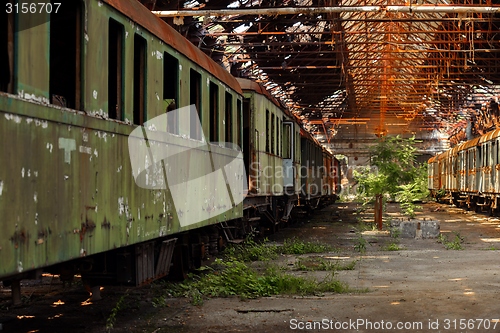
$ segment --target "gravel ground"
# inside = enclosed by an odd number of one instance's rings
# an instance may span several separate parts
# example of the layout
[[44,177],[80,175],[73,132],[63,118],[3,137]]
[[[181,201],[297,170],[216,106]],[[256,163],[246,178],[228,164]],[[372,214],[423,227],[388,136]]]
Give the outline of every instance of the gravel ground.
[[[8,302],[11,290],[0,287],[0,320],[2,332],[106,332],[106,323],[113,315],[113,309],[118,309],[111,332],[289,332],[296,331],[319,332],[500,332],[497,289],[500,284],[499,277],[500,220],[441,204],[427,203],[417,215],[418,219],[433,219],[440,222],[441,233],[452,240],[458,232],[463,241],[463,250],[449,250],[435,239],[390,238],[389,232],[372,230],[373,212],[369,210],[359,213],[355,204],[337,203],[319,211],[293,226],[281,230],[269,239],[273,242],[280,243],[291,237],[330,244],[339,251],[314,255],[330,260],[357,261],[354,270],[336,272],[336,278],[348,284],[351,289],[364,291],[344,294],[327,294],[313,297],[283,296],[244,300],[237,298],[216,298],[205,301],[202,306],[193,306],[185,299],[167,298],[165,307],[155,308],[151,302],[161,291],[160,285],[129,289],[122,287],[106,287],[102,292],[103,300],[94,303],[86,302],[88,295],[78,282],[71,287],[64,288],[57,277],[47,276],[35,283],[31,282],[23,287],[23,306],[11,308]],[[385,218],[400,218],[397,205],[390,204]],[[294,263],[298,256],[284,255],[276,261],[286,266]],[[360,242],[360,233],[366,241],[366,252],[360,253],[354,249]],[[309,275],[321,279],[327,272],[294,272],[296,274]],[[400,246],[400,251],[386,251],[390,244]],[[122,298],[122,306],[116,304]]]

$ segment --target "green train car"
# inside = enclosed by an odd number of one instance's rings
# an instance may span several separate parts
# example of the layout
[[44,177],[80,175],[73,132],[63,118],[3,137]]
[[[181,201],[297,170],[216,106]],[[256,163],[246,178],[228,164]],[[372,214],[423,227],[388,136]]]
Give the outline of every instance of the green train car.
[[[170,149],[193,148],[181,158],[171,159],[167,168],[179,170],[179,175],[188,179],[197,177],[201,165],[207,162],[207,146],[213,155],[236,160],[242,153],[217,142],[227,142],[242,146],[243,97],[240,86],[234,78],[136,0],[84,1],[62,2],[57,11],[36,15],[2,11],[0,15],[1,54],[0,103],[0,134],[3,144],[0,154],[0,210],[2,214],[0,225],[0,279],[6,284],[13,282],[16,291],[19,279],[35,277],[43,270],[67,274],[79,273],[92,284],[114,281],[139,285],[168,274],[172,255],[174,264],[181,269],[198,265],[208,246],[218,243],[219,237],[211,226],[220,222],[243,217],[242,202],[227,208],[205,200],[215,194],[208,189],[192,187],[187,194],[194,205],[181,209],[175,206],[171,189],[141,188],[135,183],[129,153],[129,141],[144,139],[130,136],[133,130],[174,108],[195,105],[198,114],[181,113],[168,122],[166,141],[155,143],[169,145]],[[180,218],[188,213],[193,222],[181,226]],[[202,130],[192,125],[200,118]],[[201,141],[205,149],[196,149]]]
[[282,105],[263,87],[257,83],[247,79],[237,78],[243,92],[243,111],[244,115],[243,128],[245,146],[243,147],[246,173],[248,177],[248,193],[244,202],[245,218],[249,220],[263,216],[268,225],[274,230],[276,225],[285,222],[289,219],[292,208],[297,205],[300,189],[299,169],[300,163],[300,142],[299,137],[300,127],[293,115]]
[[257,83],[247,79],[237,78],[243,91],[244,135],[244,156],[246,172],[248,179],[248,193],[244,202],[244,218],[248,221],[262,217],[266,221],[260,225],[267,225],[275,230],[278,225],[285,224],[289,221],[292,210],[296,207],[301,210],[310,211],[322,204],[335,201],[340,190],[339,161],[325,149],[307,132],[300,125],[297,119],[263,87]]
[[[0,137],[3,143],[0,153],[0,280],[5,285],[12,285],[13,303],[20,303],[20,280],[39,277],[43,270],[60,275],[61,280],[71,280],[75,274],[81,274],[85,284],[93,288],[93,298],[99,298],[99,285],[111,283],[142,285],[171,273],[182,279],[189,269],[199,267],[208,253],[215,254],[227,243],[242,238],[256,227],[271,229],[288,221],[294,207],[308,205],[318,198],[332,195],[324,186],[332,179],[324,173],[311,176],[307,168],[325,163],[329,171],[336,160],[303,130],[293,115],[260,86],[249,80],[235,78],[136,0],[77,0],[51,4],[32,14],[6,10],[0,12]],[[311,198],[311,182],[320,187]]]

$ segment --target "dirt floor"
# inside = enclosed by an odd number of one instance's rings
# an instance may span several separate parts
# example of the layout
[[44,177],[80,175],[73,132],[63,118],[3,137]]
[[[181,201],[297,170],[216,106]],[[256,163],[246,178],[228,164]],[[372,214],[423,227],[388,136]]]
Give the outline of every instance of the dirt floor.
[[[94,303],[86,302],[88,295],[79,284],[64,288],[57,277],[46,277],[33,288],[24,286],[23,291],[23,306],[13,308],[9,306],[9,288],[0,288],[0,332],[106,332],[106,323],[115,320],[110,332],[283,332],[294,331],[323,332],[500,332],[498,292],[500,285],[499,255],[500,243],[500,219],[465,211],[451,206],[433,203],[424,204],[422,212],[417,215],[418,219],[434,219],[440,221],[441,233],[451,240],[458,234],[463,240],[463,250],[449,250],[435,239],[392,238],[387,231],[372,230],[373,213],[368,210],[360,213],[355,204],[338,203],[316,212],[301,223],[279,231],[269,239],[277,243],[291,237],[328,243],[340,251],[318,254],[328,260],[357,261],[355,269],[336,272],[336,278],[348,284],[351,289],[361,291],[344,294],[328,294],[312,297],[288,296],[241,300],[237,298],[221,298],[206,300],[202,306],[193,306],[185,299],[168,298],[164,307],[154,308],[151,301],[158,293],[159,285],[130,289],[122,287],[105,288],[102,292],[103,300]],[[399,217],[396,205],[389,205],[385,219]],[[298,256],[286,255],[277,260],[285,265],[293,263]],[[296,272],[296,274],[311,275],[321,279],[326,272]],[[366,241],[366,252],[360,254],[360,233]],[[389,246],[400,246],[400,251],[388,251]],[[122,304],[116,305],[125,294]]]

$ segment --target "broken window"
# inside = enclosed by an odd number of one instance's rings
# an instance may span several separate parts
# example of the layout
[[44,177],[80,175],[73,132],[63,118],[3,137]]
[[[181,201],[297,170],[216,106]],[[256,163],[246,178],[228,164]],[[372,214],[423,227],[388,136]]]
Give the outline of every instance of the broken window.
[[134,82],[133,97],[134,106],[133,115],[133,120],[134,124],[138,125],[142,125],[146,120],[145,109],[146,97],[146,40],[137,33],[134,37],[134,77],[133,84]]
[[233,114],[232,116],[233,110],[233,98],[231,94],[227,92],[225,94],[225,106],[226,104],[225,111],[226,115],[225,119],[226,123],[225,130],[225,141],[228,142],[233,142],[233,132],[232,134],[233,126]]
[[270,114],[269,110],[266,109],[266,116],[265,120],[266,124],[266,149],[265,147],[266,152],[270,152]]
[[219,140],[219,87],[214,83],[210,81],[209,90],[210,124],[210,142],[218,142]]
[[237,102],[237,113],[236,136],[236,143],[241,150],[242,146],[242,122],[242,103],[240,99],[238,99]]
[[271,144],[270,142],[271,148],[271,153],[274,154],[275,152],[275,120],[274,115],[271,114]]
[[0,12],[0,91],[11,93],[13,93],[13,82],[14,78],[13,73],[14,39],[14,20],[15,18],[14,13],[8,13],[3,8]]
[[123,120],[123,51],[124,29],[123,25],[111,19],[110,18],[109,25],[108,54],[108,114],[111,119]]
[[[191,113],[190,126],[190,137],[197,140],[201,140],[201,128],[198,124],[202,125],[201,112],[201,103],[202,99],[201,88],[201,74],[192,69],[190,71],[190,104],[196,106],[197,113]],[[198,116],[199,122],[194,118]]]
[[[166,52],[164,52],[163,61],[163,98],[165,107],[167,112],[175,110],[178,108],[179,75],[179,64],[178,59]],[[167,131],[171,133],[177,134],[179,133],[178,114],[176,111],[167,115]]]
[[283,145],[283,158],[287,159],[291,158],[291,148],[292,144],[291,139],[291,124],[289,123],[283,123],[283,141],[282,139]]
[[49,89],[51,104],[77,109],[81,109],[81,56],[82,36],[81,21],[82,5],[80,1],[72,1],[64,4],[64,6],[60,6],[58,12],[52,11],[50,18],[50,70]]

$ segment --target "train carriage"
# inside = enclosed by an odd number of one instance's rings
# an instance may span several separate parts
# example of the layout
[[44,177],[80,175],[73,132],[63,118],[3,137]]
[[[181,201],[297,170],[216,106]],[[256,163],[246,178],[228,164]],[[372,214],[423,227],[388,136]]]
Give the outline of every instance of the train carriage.
[[283,106],[263,87],[257,83],[247,79],[238,78],[244,97],[244,139],[245,163],[248,179],[248,193],[244,203],[244,209],[258,209],[259,215],[264,215],[272,225],[288,220],[291,210],[297,201],[300,188],[300,180],[298,176],[299,165],[301,156],[296,152],[300,143],[297,139],[300,129],[292,114]]
[[[302,129],[293,116],[263,88],[248,80],[237,80],[136,0],[83,0],[61,3],[59,11],[35,16],[0,12],[0,136],[5,144],[0,154],[0,209],[3,217],[0,223],[0,281],[12,285],[14,303],[20,302],[19,280],[38,276],[43,270],[60,274],[62,279],[70,279],[78,272],[90,286],[112,283],[139,285],[167,275],[171,270],[182,279],[188,269],[198,267],[207,253],[216,254],[225,241],[235,240],[231,230],[239,230],[241,236],[248,232],[248,222],[259,222],[261,215],[274,224],[287,221],[306,183],[305,200],[321,198],[321,192],[322,173],[302,180],[299,171],[303,165],[319,167],[323,162],[321,146]],[[250,177],[247,190],[245,169]],[[100,288],[93,288],[97,298]],[[310,192],[312,184],[319,190]]]
[[438,191],[445,192],[447,198],[457,206],[461,206],[478,211],[485,210],[492,212],[498,210],[498,197],[500,192],[499,169],[499,143],[500,131],[496,130],[487,133],[484,135],[460,144],[453,148],[428,160],[429,187],[431,194],[436,195]]
[[301,137],[301,167],[300,171],[301,181],[301,191],[300,195],[302,204],[312,208],[317,207],[320,202],[322,194],[322,184],[325,171],[323,167],[323,148],[312,135],[303,129],[302,128],[300,133]]
[[[141,128],[152,137],[146,145],[163,145],[171,151],[188,151],[167,162],[163,168],[176,170],[178,177],[187,181],[199,177],[201,165],[207,168],[208,150],[214,158],[228,160],[241,158],[241,152],[219,142],[241,145],[242,91],[235,79],[137,1],[105,1],[87,0],[61,3],[60,11],[46,16],[41,24],[31,24],[29,15],[2,14],[2,41],[8,52],[1,67],[12,75],[2,78],[0,97],[0,132],[3,142],[10,142],[0,152],[0,210],[2,214],[0,249],[0,280],[15,280],[32,276],[50,266],[56,271],[67,261],[66,268],[96,279],[142,284],[167,274],[175,238],[179,253],[200,258],[203,246],[198,234],[212,233],[211,225],[242,216],[242,203],[227,207],[220,205],[220,195],[210,202],[211,191],[193,185],[186,194],[192,204],[177,208],[172,191],[167,186],[141,187],[135,184],[128,145],[145,137],[131,135],[134,129]],[[196,113],[177,112],[164,128],[154,128],[154,120],[168,111],[194,104]],[[155,163],[146,154],[141,161],[143,171]],[[182,232],[194,229],[199,230],[195,237]],[[157,140],[153,132],[169,133]],[[192,219],[182,225],[182,216]],[[184,257],[179,262],[190,266]],[[149,174],[151,182],[160,181]]]

